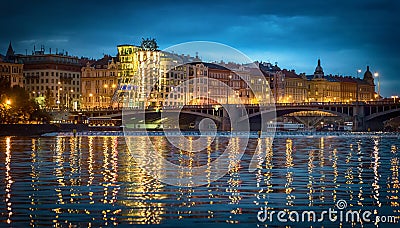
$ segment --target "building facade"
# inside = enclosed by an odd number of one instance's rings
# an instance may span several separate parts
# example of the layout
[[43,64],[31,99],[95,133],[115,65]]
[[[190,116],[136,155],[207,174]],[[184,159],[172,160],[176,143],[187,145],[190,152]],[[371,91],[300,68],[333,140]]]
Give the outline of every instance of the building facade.
[[23,81],[23,64],[19,63],[15,56],[15,54],[12,47],[11,42],[10,42],[6,55],[4,56],[5,57],[0,59],[0,77],[5,79],[9,82],[11,87],[17,86],[22,87],[24,86]]
[[285,96],[278,102],[285,103],[299,103],[303,102],[307,100],[307,80],[304,74],[300,75],[296,74],[294,70],[289,71],[284,69],[282,72],[285,78],[284,82]]
[[80,106],[81,82],[81,71],[77,56],[69,56],[68,53],[59,53],[51,54],[51,52],[46,54],[43,46],[39,51],[35,51],[30,55],[19,55],[18,58],[24,65],[24,82],[25,90],[29,93],[30,97],[35,99],[41,107],[52,108],[57,108],[78,109]]
[[81,80],[81,100],[82,104],[81,107],[86,109],[101,108],[111,108],[113,104],[112,101],[113,98],[118,85],[118,71],[119,63],[115,61],[117,59],[106,54],[104,57],[98,60],[93,63],[87,62],[86,66],[82,67],[81,72],[82,75]]
[[120,63],[118,73],[119,86],[118,89],[118,94],[116,102],[123,103],[125,107],[139,108],[144,107],[149,104],[146,104],[148,98],[152,92],[155,82],[159,80],[160,76],[160,52],[157,48],[156,44],[150,47],[148,46],[144,47],[142,42],[142,46],[128,45],[118,45],[118,60]]

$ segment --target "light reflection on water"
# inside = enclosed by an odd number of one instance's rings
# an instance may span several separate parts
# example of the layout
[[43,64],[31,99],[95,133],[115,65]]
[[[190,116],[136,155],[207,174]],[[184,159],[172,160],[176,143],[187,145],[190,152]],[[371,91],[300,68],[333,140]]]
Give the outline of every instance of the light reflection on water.
[[[235,159],[239,150],[240,138],[233,138],[229,156],[229,172],[221,179],[211,183],[211,169],[206,169],[208,181],[206,185],[198,187],[178,187],[166,185],[146,173],[138,164],[145,165],[148,160],[134,159],[127,150],[124,138],[118,137],[54,137],[34,138],[0,137],[0,186],[1,190],[0,211],[0,221],[15,226],[28,225],[32,226],[51,225],[56,227],[77,224],[88,226],[107,226],[121,224],[158,224],[170,226],[195,226],[201,223],[238,224],[247,225],[266,225],[257,221],[257,211],[264,206],[272,210],[326,210],[333,207],[340,198],[346,200],[350,209],[368,208],[379,214],[400,215],[399,194],[399,159],[398,150],[400,143],[397,138],[383,137],[341,137],[275,138],[272,151],[270,139],[250,139],[248,149],[240,161]],[[156,148],[170,161],[183,166],[194,167],[206,164],[208,168],[212,162],[224,151],[229,139],[224,137],[216,138],[214,142],[209,141],[207,148],[201,152],[197,153],[174,149],[164,137],[153,137],[152,141]],[[128,138],[143,158],[151,147],[143,137]],[[248,173],[248,167],[254,151],[258,162],[256,172]],[[181,170],[176,170],[176,178],[193,175],[189,168],[186,174]],[[343,224],[347,226],[382,226],[386,224]],[[162,162],[154,159],[150,161],[162,168]],[[162,178],[164,173],[158,170],[156,178]],[[341,224],[334,224],[335,228]]]

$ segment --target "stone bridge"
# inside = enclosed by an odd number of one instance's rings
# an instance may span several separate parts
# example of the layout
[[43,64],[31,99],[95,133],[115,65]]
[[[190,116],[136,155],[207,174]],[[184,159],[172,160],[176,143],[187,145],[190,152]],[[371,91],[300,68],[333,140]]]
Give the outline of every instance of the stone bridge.
[[[332,114],[336,116],[349,117],[353,117],[354,126],[354,130],[361,131],[369,129],[376,130],[383,127],[384,121],[400,115],[400,103],[392,101],[376,101],[372,102],[335,103],[330,102],[298,103],[278,103],[278,104],[261,108],[257,105],[244,105],[246,111],[242,110],[238,115],[238,121],[249,121],[253,129],[257,129],[256,125],[260,123],[262,115],[264,120],[269,120],[274,118],[301,111],[318,111]],[[189,105],[182,108],[174,107],[166,107],[162,109],[156,109],[152,108],[144,110],[136,109],[123,109],[124,117],[128,117],[135,118],[135,116],[146,115],[146,120],[155,121],[161,119],[163,115],[165,116],[179,113],[179,118],[182,124],[198,123],[205,118],[209,118],[215,121],[220,129],[231,129],[223,123],[228,117],[226,110],[221,107],[217,107],[213,105]],[[104,109],[102,110],[80,110],[90,116],[105,116],[118,119],[122,118],[122,109]],[[236,105],[227,105],[234,110]]]

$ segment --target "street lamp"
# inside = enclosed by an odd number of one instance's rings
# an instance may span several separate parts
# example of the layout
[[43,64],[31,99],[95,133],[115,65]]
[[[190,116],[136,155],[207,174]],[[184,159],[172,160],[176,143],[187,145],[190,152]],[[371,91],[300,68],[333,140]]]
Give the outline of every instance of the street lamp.
[[56,83],[58,84],[57,95],[57,103],[56,101],[57,105],[57,108],[60,109],[60,102],[61,104],[60,99],[60,90],[62,90],[61,86],[61,82],[59,81]]
[[392,99],[393,97],[394,103],[396,103],[396,99],[400,98],[397,96],[391,96]]
[[11,105],[11,100],[9,99],[7,99],[6,102],[7,105]]
[[[92,99],[92,105],[94,108],[94,103],[93,94],[91,93],[89,95],[91,101]],[[90,102],[90,101],[89,100],[89,102]]]
[[375,71],[374,76],[378,78],[378,99],[380,99],[380,76],[378,72],[376,72]]
[[[60,99],[60,92],[62,89],[63,88],[59,88],[58,91],[58,100],[57,101],[58,109],[60,109],[60,102],[61,104]],[[60,84],[60,83],[59,82],[59,84]]]
[[226,89],[227,91],[226,90],[227,101],[226,99],[228,105],[229,103],[229,94],[230,82],[232,78],[232,75],[229,75],[228,79],[229,77],[228,84]]
[[363,71],[360,69],[358,69],[357,72],[357,78],[359,78],[359,74]]
[[67,99],[67,108],[70,108],[70,102],[71,104],[70,100],[72,100],[69,93],[70,91],[72,97],[72,94],[74,91],[72,88],[69,92],[68,90]]

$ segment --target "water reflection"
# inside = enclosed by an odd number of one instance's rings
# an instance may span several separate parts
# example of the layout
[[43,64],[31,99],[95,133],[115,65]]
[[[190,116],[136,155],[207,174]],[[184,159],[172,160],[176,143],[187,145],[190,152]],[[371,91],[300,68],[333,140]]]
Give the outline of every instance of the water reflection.
[[[124,153],[120,153],[120,171],[119,182],[124,183],[124,187],[120,194],[119,204],[125,206],[121,210],[121,216],[120,218],[121,222],[127,222],[130,224],[159,224],[162,219],[161,215],[164,214],[164,208],[165,204],[160,201],[166,197],[162,194],[163,184],[154,179],[141,168],[139,164],[147,161],[146,156],[146,151],[151,147],[145,144],[145,140],[140,138],[129,138],[130,142],[127,143],[135,143],[137,151],[141,153],[143,160],[139,160],[140,156],[135,161],[126,149]],[[162,141],[162,138],[155,138],[155,144],[159,149],[166,148],[166,143]],[[153,162],[162,166],[161,161],[154,160]]]
[[11,193],[12,195],[11,189],[13,181],[12,179],[11,172],[11,137],[6,137],[6,150],[5,169],[5,201],[7,213],[7,223],[11,223],[11,217],[13,213],[12,210]]
[[[398,149],[400,144],[396,138],[370,137],[353,138],[336,137],[288,138],[281,137],[274,140],[272,149],[272,140],[268,138],[251,139],[247,150],[241,160],[236,159],[242,138],[233,138],[229,147],[228,173],[222,178],[212,183],[211,163],[224,151],[229,142],[229,138],[217,137],[212,143],[212,138],[207,138],[207,148],[200,152],[193,152],[174,149],[164,137],[155,137],[151,139],[158,152],[170,161],[188,168],[175,170],[176,178],[194,175],[193,168],[202,165],[206,166],[206,185],[198,187],[176,187],[164,184],[156,179],[164,177],[164,172],[158,171],[152,176],[140,167],[150,162],[158,167],[164,167],[163,161],[156,158],[149,160],[146,156],[151,147],[143,137],[132,137],[127,139],[141,155],[135,160],[126,148],[124,139],[117,137],[91,137],[67,137],[27,138],[7,137],[1,138],[0,164],[2,199],[0,203],[1,221],[16,226],[110,226],[122,224],[156,224],[169,226],[217,223],[228,224],[256,224],[256,211],[265,206],[271,210],[306,210],[310,208],[325,209],[330,207],[334,208],[337,201],[344,198],[348,203],[348,207],[356,209],[363,207],[374,209],[377,214],[384,212],[398,216],[400,212],[399,197],[399,158]],[[257,160],[256,169],[252,174],[247,169],[254,152]],[[375,224],[348,223],[341,226],[369,226]]]

